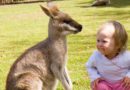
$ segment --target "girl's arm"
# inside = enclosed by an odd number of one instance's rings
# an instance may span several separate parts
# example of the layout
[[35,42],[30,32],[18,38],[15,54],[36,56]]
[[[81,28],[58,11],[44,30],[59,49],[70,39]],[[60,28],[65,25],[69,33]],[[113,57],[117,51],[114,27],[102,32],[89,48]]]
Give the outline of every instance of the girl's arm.
[[128,66],[129,70],[126,75],[126,77],[129,77],[130,79],[130,51],[126,51],[124,56],[123,59],[126,59],[127,63],[126,61],[127,64],[127,68]]
[[126,56],[125,57],[127,60],[127,65],[129,68],[129,70],[126,75],[123,79],[122,82],[123,82],[123,86],[127,89],[129,89],[130,87],[130,52],[128,52],[130,51],[126,52]]
[[97,69],[96,66],[95,62],[96,62],[95,56],[95,52],[89,59],[87,63],[86,64],[86,68],[90,77],[91,81],[92,82],[98,78],[102,77],[99,75],[101,74],[99,74]]
[[96,68],[95,66],[94,68],[91,62],[87,62],[86,65],[87,70],[91,80],[92,81],[96,80],[96,79],[101,77],[98,73],[97,69]]

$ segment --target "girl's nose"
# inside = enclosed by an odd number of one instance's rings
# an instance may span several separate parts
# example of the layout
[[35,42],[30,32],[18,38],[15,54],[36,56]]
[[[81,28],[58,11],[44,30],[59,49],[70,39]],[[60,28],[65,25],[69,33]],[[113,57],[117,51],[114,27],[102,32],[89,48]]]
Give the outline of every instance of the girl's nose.
[[97,43],[98,47],[102,48],[103,46],[102,42],[98,42],[98,45]]

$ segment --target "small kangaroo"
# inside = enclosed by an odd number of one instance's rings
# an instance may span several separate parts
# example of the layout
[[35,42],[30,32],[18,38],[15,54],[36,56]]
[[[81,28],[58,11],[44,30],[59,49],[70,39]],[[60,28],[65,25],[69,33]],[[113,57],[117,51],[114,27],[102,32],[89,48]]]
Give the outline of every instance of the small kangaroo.
[[105,6],[110,5],[110,0],[96,0],[96,2],[95,0],[91,6]]
[[62,84],[65,90],[72,90],[72,84],[70,79],[68,73],[66,66],[67,60],[67,37],[65,37],[69,34],[75,34],[81,31],[82,29],[82,25],[78,23],[74,20],[67,14],[60,11],[52,2],[48,2],[48,4],[49,5],[45,6],[40,5],[41,9],[43,10],[46,15],[50,17],[48,28],[48,37],[44,40],[30,48],[25,51],[14,63],[10,69],[7,79],[6,84],[6,90],[56,90],[57,81],[59,80]]

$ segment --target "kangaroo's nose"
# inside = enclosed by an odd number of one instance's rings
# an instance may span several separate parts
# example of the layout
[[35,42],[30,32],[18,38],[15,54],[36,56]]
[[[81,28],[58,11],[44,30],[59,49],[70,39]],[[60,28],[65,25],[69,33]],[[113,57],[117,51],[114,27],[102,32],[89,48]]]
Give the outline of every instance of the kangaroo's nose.
[[78,28],[79,31],[83,30],[82,29],[82,25],[79,25]]

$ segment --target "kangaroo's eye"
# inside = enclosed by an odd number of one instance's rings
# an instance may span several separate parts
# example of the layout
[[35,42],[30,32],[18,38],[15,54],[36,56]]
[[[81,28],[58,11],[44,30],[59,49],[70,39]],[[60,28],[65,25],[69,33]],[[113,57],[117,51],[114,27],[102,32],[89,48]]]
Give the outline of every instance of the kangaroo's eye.
[[72,21],[68,20],[63,20],[63,22],[68,24],[69,23]]

